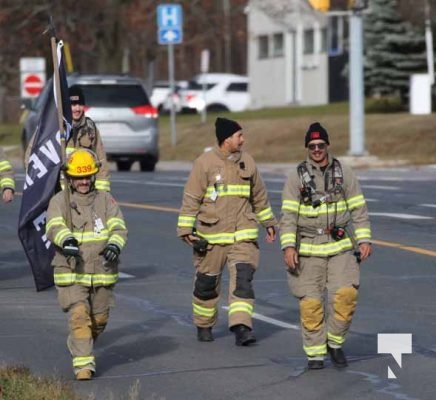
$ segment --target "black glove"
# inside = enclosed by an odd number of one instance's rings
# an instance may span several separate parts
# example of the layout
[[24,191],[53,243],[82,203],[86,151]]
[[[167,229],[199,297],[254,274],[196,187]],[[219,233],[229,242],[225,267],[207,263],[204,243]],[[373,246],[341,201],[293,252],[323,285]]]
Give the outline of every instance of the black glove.
[[62,249],[63,255],[68,257],[69,256],[78,256],[79,254],[79,244],[77,240],[73,237],[69,237],[64,241]]
[[193,250],[201,255],[202,255],[206,254],[207,250],[208,242],[206,239],[201,238],[199,239],[195,240],[192,242]]
[[105,249],[104,249],[102,254],[106,261],[111,262],[117,262],[120,254],[120,249],[117,245],[113,244],[108,244]]

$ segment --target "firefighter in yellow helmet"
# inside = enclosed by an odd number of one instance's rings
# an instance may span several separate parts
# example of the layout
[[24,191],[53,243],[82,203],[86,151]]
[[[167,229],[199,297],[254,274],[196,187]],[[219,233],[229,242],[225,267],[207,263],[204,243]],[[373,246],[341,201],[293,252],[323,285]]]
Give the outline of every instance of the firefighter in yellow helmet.
[[126,244],[127,230],[120,208],[110,193],[95,188],[95,177],[99,170],[95,155],[90,150],[78,149],[71,153],[66,163],[65,172],[68,182],[67,188],[55,195],[51,200],[48,207],[46,231],[48,239],[55,245],[55,255],[52,262],[54,269],[54,280],[58,293],[58,300],[63,311],[69,313],[69,334],[67,343],[71,356],[75,375],[77,380],[87,380],[92,378],[96,367],[93,346],[95,340],[104,330],[108,321],[110,308],[113,303],[113,289],[118,277],[118,266],[120,253]]

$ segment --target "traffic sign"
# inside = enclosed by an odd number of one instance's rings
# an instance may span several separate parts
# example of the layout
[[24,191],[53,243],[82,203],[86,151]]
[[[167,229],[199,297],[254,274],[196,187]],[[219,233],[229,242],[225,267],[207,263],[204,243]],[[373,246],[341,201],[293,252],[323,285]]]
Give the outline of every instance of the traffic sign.
[[20,60],[20,85],[21,97],[22,99],[31,98],[37,97],[41,91],[46,81],[46,77],[45,58],[41,57],[21,57]]
[[[171,90],[174,90],[175,85],[174,82],[174,48],[173,44],[177,44],[182,42],[183,32],[183,11],[181,5],[177,4],[162,4],[157,7],[157,23],[158,27],[157,34],[159,44],[166,44],[168,52],[168,71]],[[175,113],[174,103],[172,103],[170,118],[170,122],[172,142],[173,148],[176,144]]]
[[36,97],[41,91],[44,85],[44,80],[42,74],[39,74],[35,73],[33,74],[24,74],[23,76],[22,89],[22,96],[23,98],[28,97]]
[[177,4],[162,4],[157,7],[158,42],[160,44],[178,44],[182,42],[183,34],[183,11],[181,5]]
[[159,29],[158,34],[158,43],[161,44],[180,44],[182,41],[182,32],[180,29],[170,28],[167,28],[163,29]]
[[157,7],[157,21],[159,29],[166,28],[181,28],[182,24],[183,14],[181,5],[177,4],[162,4]]

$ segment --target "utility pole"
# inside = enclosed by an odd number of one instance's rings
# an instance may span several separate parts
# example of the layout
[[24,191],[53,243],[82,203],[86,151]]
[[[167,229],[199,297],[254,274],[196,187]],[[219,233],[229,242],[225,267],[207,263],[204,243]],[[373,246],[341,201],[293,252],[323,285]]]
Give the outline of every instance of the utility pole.
[[349,18],[349,34],[350,50],[349,54],[350,76],[349,80],[350,114],[350,122],[349,126],[350,132],[350,145],[349,154],[353,156],[363,156],[365,152],[364,95],[363,64],[363,25],[362,10],[356,8],[351,10]]
[[224,22],[224,38],[225,68],[225,72],[230,73],[231,71],[231,36],[230,13],[230,9],[229,0],[223,0]]
[[330,16],[348,16],[349,24],[349,90],[350,112],[349,136],[350,144],[349,155],[356,156],[362,156],[366,154],[365,147],[364,105],[364,90],[363,61],[363,12],[368,6],[368,0],[348,0],[348,11],[329,11],[330,5],[330,0],[308,0],[314,9],[322,12],[326,12]]
[[425,2],[425,31],[426,47],[427,61],[429,80],[431,87],[434,83],[434,65],[433,42],[433,38],[431,26],[430,11],[430,6],[428,0],[424,0]]

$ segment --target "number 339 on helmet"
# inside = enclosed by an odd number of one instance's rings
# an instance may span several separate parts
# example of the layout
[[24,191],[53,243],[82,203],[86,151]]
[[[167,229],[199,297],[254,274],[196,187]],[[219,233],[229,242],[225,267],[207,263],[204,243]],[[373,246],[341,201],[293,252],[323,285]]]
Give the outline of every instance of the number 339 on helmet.
[[72,152],[68,158],[66,165],[65,172],[68,176],[80,178],[81,177],[86,177],[94,175],[99,171],[99,163],[96,158],[96,155],[92,151],[85,149],[79,149]]

